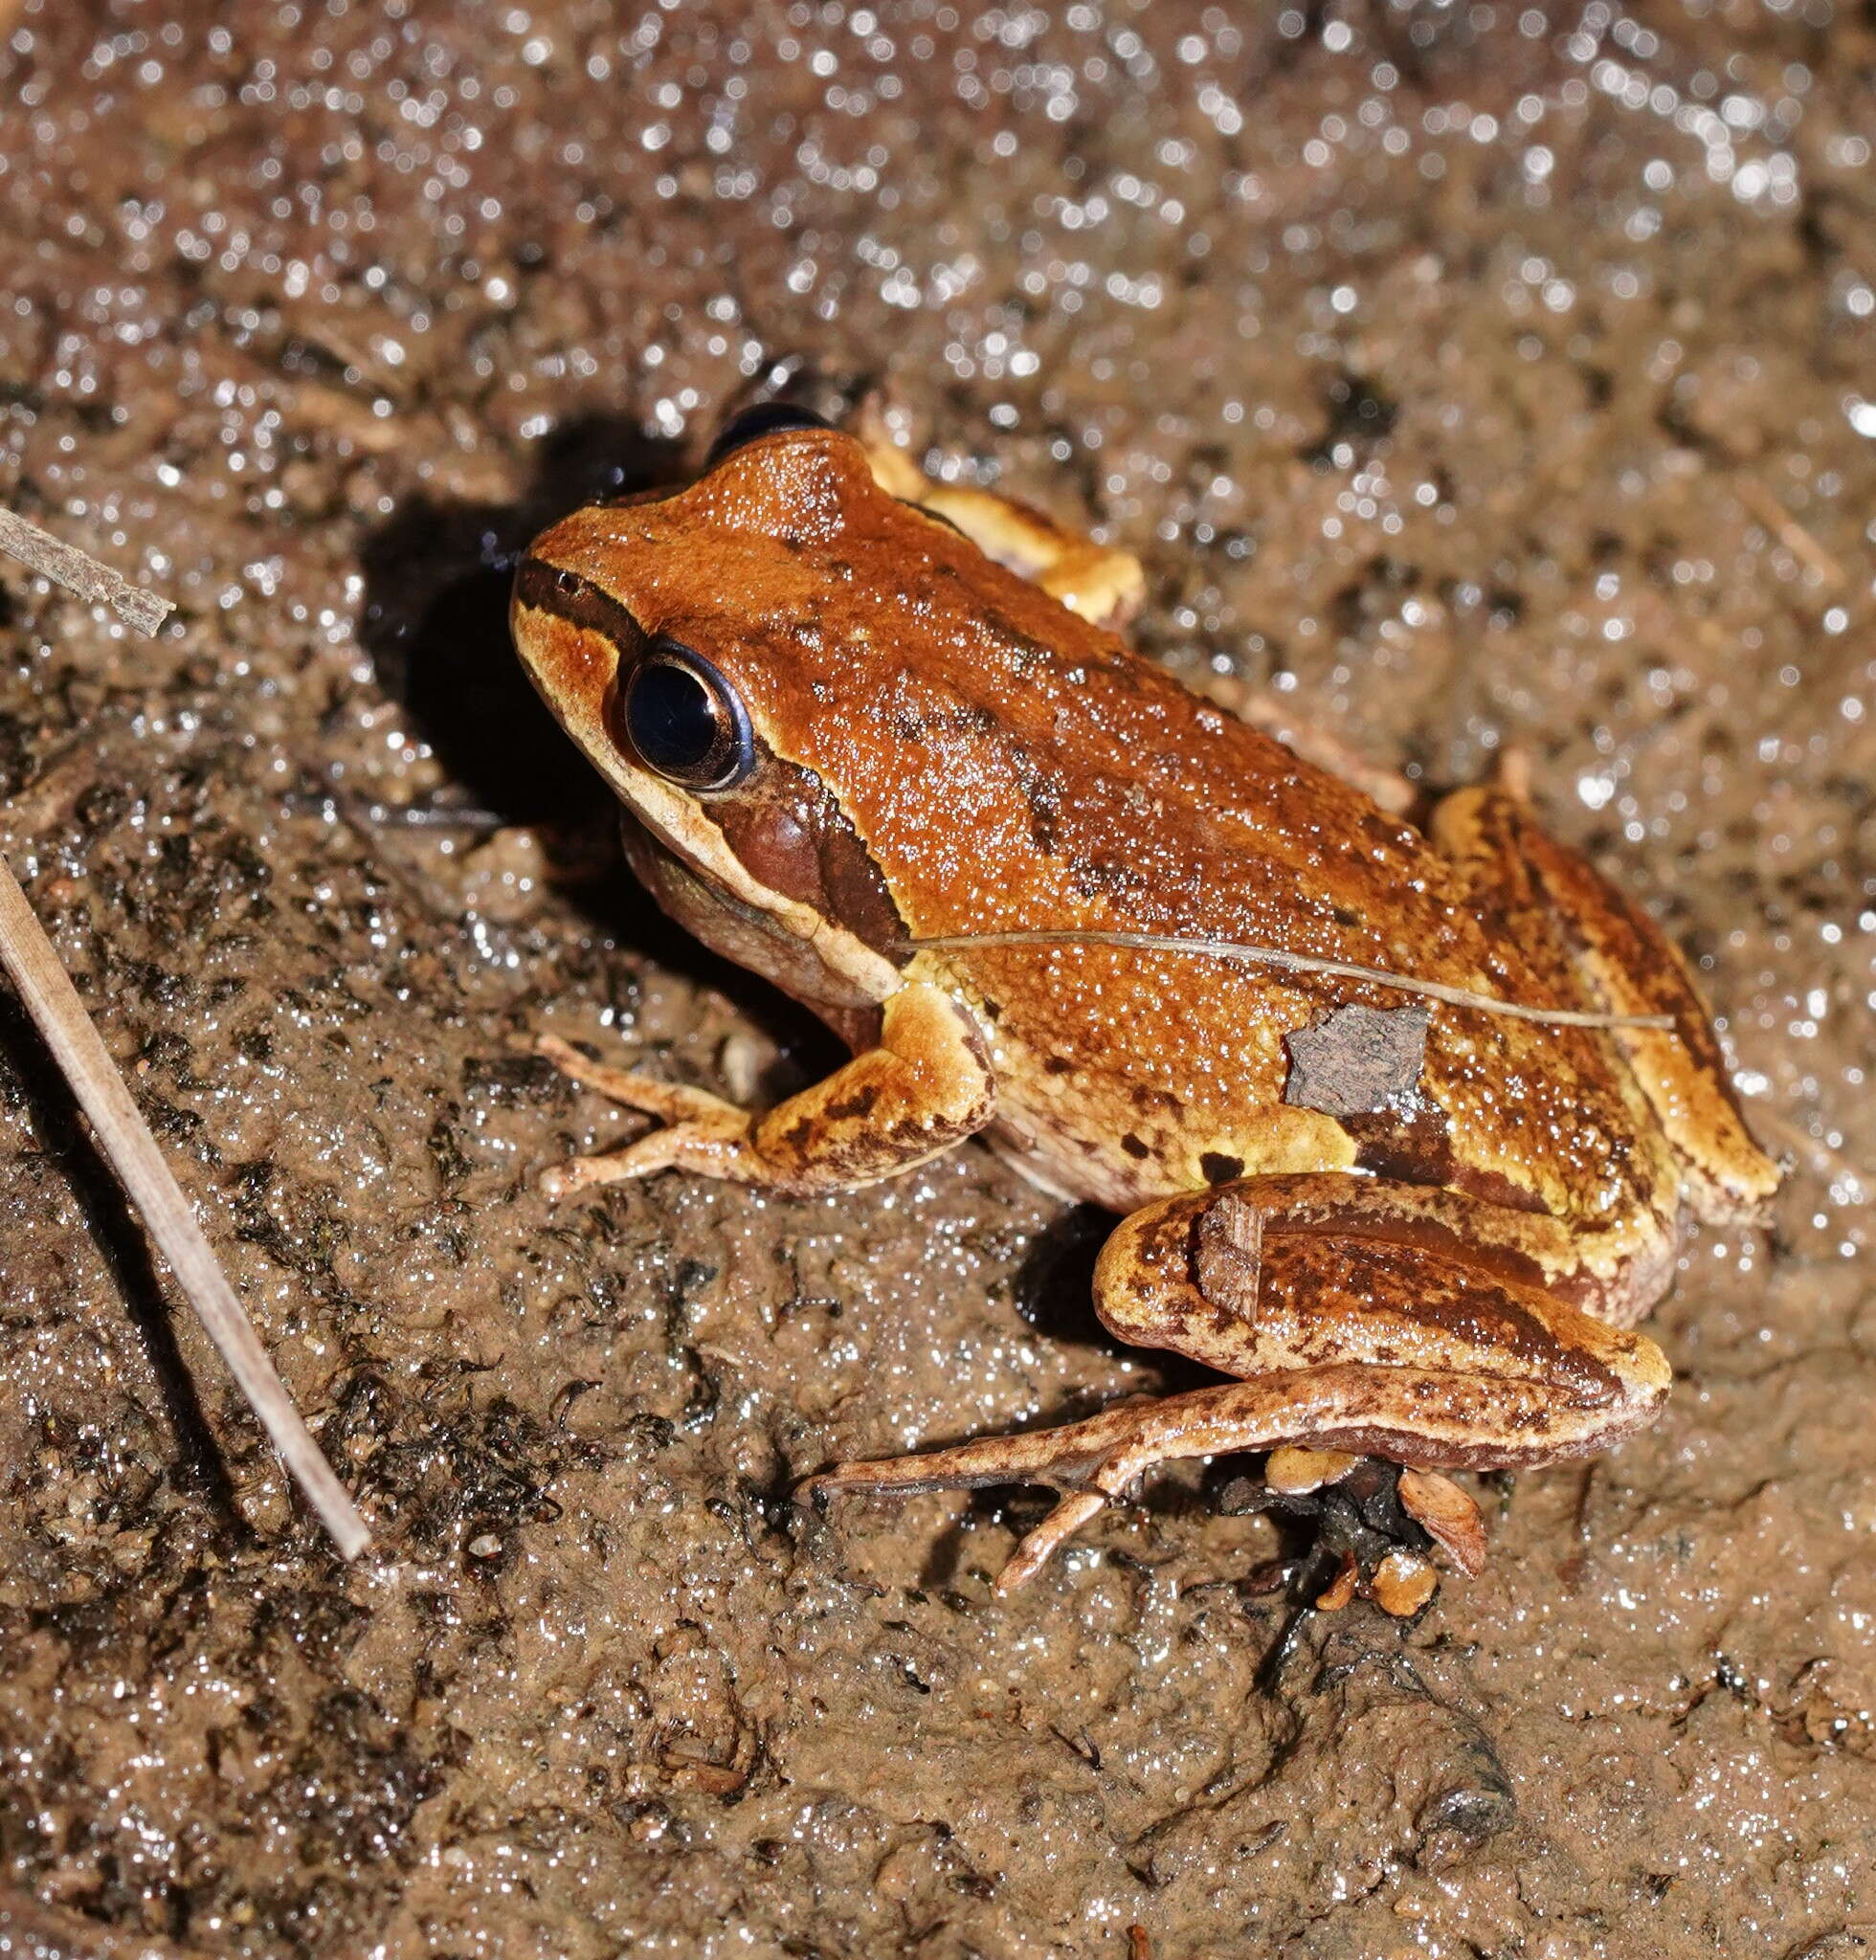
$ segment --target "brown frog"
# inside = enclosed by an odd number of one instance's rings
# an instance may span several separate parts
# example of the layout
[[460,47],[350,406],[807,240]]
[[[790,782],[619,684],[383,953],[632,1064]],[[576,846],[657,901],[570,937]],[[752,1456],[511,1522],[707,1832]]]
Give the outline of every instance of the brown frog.
[[[1778,1181],[1743,1124],[1710,1022],[1682,962],[1647,916],[1540,829],[1506,784],[1448,794],[1418,828],[1253,726],[1199,700],[1107,630],[1138,601],[1138,567],[996,497],[930,485],[902,454],[773,404],[730,428],[697,482],[676,494],[581,510],[537,538],[517,573],[511,626],[543,698],[624,802],[629,860],[661,905],[697,937],[812,1007],[854,1051],[845,1066],[765,1114],[542,1042],[566,1072],[663,1126],[548,1174],[559,1194],[674,1168],[794,1194],[847,1190],[909,1169],[980,1133],[1047,1191],[1123,1213],[1095,1273],[1097,1311],[1118,1336],[1189,1356],[1232,1379],[1064,1426],[826,1471],[814,1488],[884,1493],[1036,1480],[1063,1494],[1004,1569],[1005,1590],[1159,1460],[1297,1445],[1332,1467],[1360,1453],[1425,1470],[1531,1465],[1602,1450],[1656,1416],[1671,1378],[1659,1348],[1630,1328],[1669,1283],[1682,1222],[1753,1215]],[[1351,1005],[1389,1014],[1420,1001],[1378,974],[1440,987],[1406,1076],[1320,1108],[1294,1094],[1300,1049]],[[1168,941],[1273,948],[1342,970],[1301,970]]]

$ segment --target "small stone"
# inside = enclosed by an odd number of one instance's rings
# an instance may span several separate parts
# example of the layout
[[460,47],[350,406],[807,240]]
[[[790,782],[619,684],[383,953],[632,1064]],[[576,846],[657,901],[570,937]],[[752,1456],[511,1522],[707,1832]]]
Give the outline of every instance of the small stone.
[[1288,1495],[1303,1494],[1342,1480],[1360,1459],[1356,1455],[1339,1451],[1311,1449],[1299,1446],[1284,1446],[1272,1451],[1265,1464],[1265,1484],[1271,1489]]
[[502,1542],[496,1533],[483,1533],[470,1541],[466,1548],[471,1557],[486,1560],[498,1557],[502,1550]]
[[1290,1063],[1283,1098],[1287,1104],[1311,1108],[1337,1117],[1386,1111],[1414,1097],[1424,1064],[1429,1011],[1421,1005],[1383,1011],[1352,1005],[1338,1009],[1318,1026],[1299,1030],[1284,1037]]
[[1399,1617],[1410,1617],[1427,1604],[1439,1587],[1439,1575],[1430,1563],[1413,1553],[1397,1550],[1389,1553],[1378,1565],[1369,1588],[1372,1596],[1388,1614]]

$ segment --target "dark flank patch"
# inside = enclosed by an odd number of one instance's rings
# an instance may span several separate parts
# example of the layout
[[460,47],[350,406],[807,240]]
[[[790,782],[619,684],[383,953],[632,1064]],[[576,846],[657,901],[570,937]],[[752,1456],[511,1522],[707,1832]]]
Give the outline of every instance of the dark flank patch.
[[1124,1134],[1121,1140],[1121,1147],[1126,1153],[1136,1160],[1144,1160],[1150,1154],[1148,1145],[1134,1133],[1129,1131]]
[[872,1113],[879,1101],[879,1089],[870,1083],[849,1097],[827,1104],[823,1113],[827,1120],[840,1122],[862,1120]]
[[1053,855],[1057,846],[1057,830],[1061,805],[1061,785],[1059,778],[1037,769],[1026,755],[1017,754],[1017,783],[1029,810],[1031,837],[1038,852],[1046,856]]
[[1079,896],[1093,897],[1104,894],[1116,896],[1147,889],[1150,881],[1138,868],[1128,860],[1118,858],[1079,857],[1070,860],[1069,867],[1073,887]]
[[1024,679],[1038,668],[1049,665],[1057,657],[1055,649],[1018,626],[1006,614],[992,612],[988,615],[988,622],[1007,658],[1008,669],[1016,679]]
[[1245,1164],[1240,1157],[1215,1151],[1207,1151],[1201,1155],[1200,1169],[1209,1185],[1217,1186],[1232,1182],[1242,1175]]

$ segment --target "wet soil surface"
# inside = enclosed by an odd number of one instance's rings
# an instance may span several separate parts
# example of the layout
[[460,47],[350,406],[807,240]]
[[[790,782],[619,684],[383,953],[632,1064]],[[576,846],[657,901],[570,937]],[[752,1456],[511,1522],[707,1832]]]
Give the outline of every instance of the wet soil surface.
[[[1872,383],[1871,30],[1850,8],[1537,6],[616,9],[586,4],[110,6],[0,4],[0,497],[180,602],[155,643],[11,568],[0,573],[2,838],[297,1394],[378,1530],[348,1570],[295,1502],[224,1374],[152,1267],[16,1012],[0,1010],[0,1856],[43,1952],[446,1955],[1849,1955],[1876,1938],[1876,1314],[1869,1289]],[[1198,1475],[1162,1479],[1008,1604],[988,1582],[1040,1504],[1025,1495],[794,1510],[790,1481],[829,1460],[1055,1418],[1182,1377],[1103,1338],[1084,1294],[1099,1221],[1045,1201],[977,1147],[862,1196],[789,1204],[674,1176],[554,1211],[537,1172],[632,1125],[519,1051],[546,1028],[712,1088],[771,1096],[827,1064],[826,1037],[659,923],[615,862],[604,800],[524,690],[504,646],[504,557],[539,522],[595,493],[670,475],[750,379],[796,356],[837,381],[884,372],[931,453],[1139,550],[1151,585],[1140,643],[1195,681],[1263,690],[1429,786],[1472,780],[1509,744],[1530,753],[1547,820],[1653,906],[1700,966],[1761,1135],[1792,1164],[1771,1232],[1695,1235],[1655,1330],[1681,1375],[1666,1419],[1609,1459],[1486,1484],[1491,1563],[1405,1624],[1362,1604],[1302,1624],[1256,1575],[1295,1539]]]

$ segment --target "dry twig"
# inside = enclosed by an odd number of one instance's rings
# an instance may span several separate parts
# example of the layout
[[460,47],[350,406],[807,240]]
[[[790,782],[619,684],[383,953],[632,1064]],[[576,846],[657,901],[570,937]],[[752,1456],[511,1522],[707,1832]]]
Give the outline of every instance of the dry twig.
[[0,506],[0,549],[83,599],[105,602],[131,627],[149,635],[158,630],[175,603],[130,584],[120,574],[76,547],[67,545],[17,515]]
[[346,1558],[356,1557],[368,1542],[368,1530],[298,1412],[239,1303],[192,1212],[11,870],[0,859],[0,960],[87,1117],[101,1148],[289,1469]]
[[1735,488],[1741,502],[1800,562],[1813,570],[1828,590],[1839,590],[1846,581],[1842,566],[1785,507],[1765,484],[1752,477],[1741,477]]
[[1431,998],[1448,1004],[1545,1025],[1616,1029],[1674,1029],[1670,1015],[1632,1014],[1530,1005],[1376,967],[1223,938],[1076,927],[920,936],[898,942],[902,950],[969,951],[973,948],[1086,946],[1191,955],[1266,965],[1284,970],[1349,978]]

